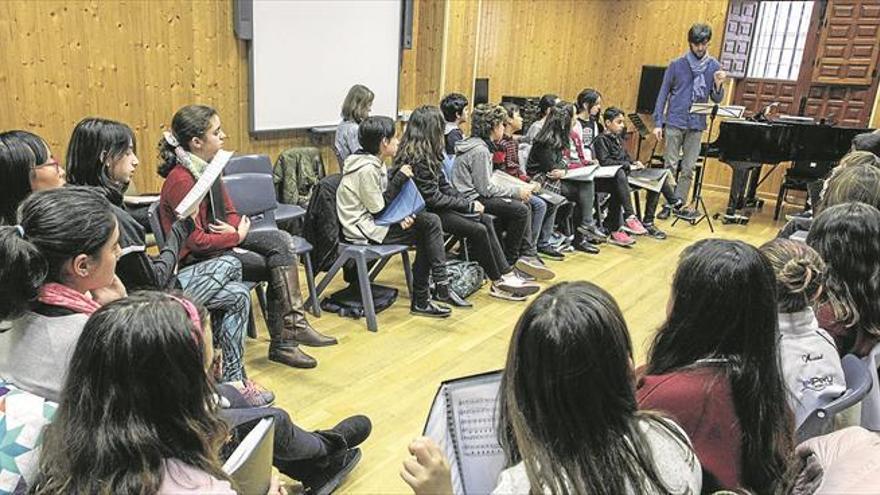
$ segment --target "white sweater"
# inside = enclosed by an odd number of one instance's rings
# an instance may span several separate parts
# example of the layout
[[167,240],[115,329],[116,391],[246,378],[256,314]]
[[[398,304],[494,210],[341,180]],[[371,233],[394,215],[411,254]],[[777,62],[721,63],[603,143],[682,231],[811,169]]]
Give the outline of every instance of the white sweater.
[[[641,421],[638,426],[646,437],[658,475],[671,493],[700,493],[702,486],[702,471],[700,463],[690,445],[686,445],[652,422]],[[531,490],[524,463],[520,462],[514,466],[501,472],[498,483],[492,495],[529,495]],[[626,495],[652,495],[657,492],[650,491],[645,487],[629,488]],[[679,426],[670,420],[666,420],[686,439],[687,436]],[[546,488],[543,493],[551,494]]]
[[846,389],[845,379],[837,349],[831,336],[819,327],[812,309],[808,308],[803,311],[794,313],[779,313],[780,342],[779,347],[784,382],[789,392],[788,396],[789,404],[795,414],[796,426],[800,426],[812,411],[827,404],[841,395]]

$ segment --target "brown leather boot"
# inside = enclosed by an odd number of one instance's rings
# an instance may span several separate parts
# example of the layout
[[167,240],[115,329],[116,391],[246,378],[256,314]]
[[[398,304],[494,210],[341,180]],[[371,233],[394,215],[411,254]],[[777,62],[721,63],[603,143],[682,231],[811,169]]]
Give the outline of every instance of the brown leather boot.
[[270,271],[270,290],[276,294],[281,304],[284,326],[291,334],[292,339],[298,344],[315,347],[322,347],[338,344],[337,339],[320,333],[311,326],[305,315],[300,289],[298,274],[295,266],[274,267]]
[[287,311],[289,305],[289,295],[283,291],[275,290],[270,287],[267,304],[267,320],[270,337],[270,344],[268,354],[269,360],[297,368],[313,368],[317,365],[317,361],[300,349],[293,337],[293,331],[285,324]]

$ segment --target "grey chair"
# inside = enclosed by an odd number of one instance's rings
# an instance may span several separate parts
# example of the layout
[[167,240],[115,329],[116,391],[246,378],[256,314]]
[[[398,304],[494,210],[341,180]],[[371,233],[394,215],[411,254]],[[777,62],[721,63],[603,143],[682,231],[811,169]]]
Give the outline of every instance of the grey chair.
[[[267,155],[260,155],[252,154],[232,157],[224,168],[223,175],[228,176],[240,174],[265,174],[272,178],[273,172],[273,167],[269,158]],[[276,222],[281,223],[300,218],[305,214],[305,209],[297,205],[278,203],[276,199],[276,209],[274,213]],[[273,182],[272,191],[272,199],[276,198]]]
[[[402,260],[408,293],[411,299],[413,294],[412,283],[412,271],[408,251],[408,246],[395,244],[389,245],[367,245],[353,244],[341,241],[343,239],[341,231],[339,237],[340,241],[337,248],[338,256],[336,260],[321,280],[317,287],[316,298],[320,296],[346,262],[353,261],[357,271],[358,283],[367,322],[368,331],[378,332],[378,326],[371,287],[371,283],[386,265],[392,257],[399,254]],[[378,261],[370,271],[369,264],[373,261]]]
[[[233,203],[240,214],[248,216],[252,220],[251,231],[278,229],[275,217],[275,210],[277,203],[275,199],[272,178],[269,174],[244,172],[222,177],[223,183]],[[306,240],[300,236],[292,235],[293,247],[293,252],[303,259],[305,267],[307,285],[309,294],[307,305],[315,316],[320,316],[321,312],[315,288],[314,271],[311,258],[312,245]]]
[[856,356],[848,353],[841,360],[846,382],[846,389],[842,395],[825,406],[812,411],[797,430],[797,442],[800,443],[810,438],[828,433],[833,429],[833,417],[858,403],[868,394],[872,386],[872,373],[867,364]]
[[[149,223],[153,232],[156,243],[160,250],[165,244],[165,240],[164,231],[161,225],[158,212],[160,204],[159,202],[152,203],[148,210],[147,215]],[[268,327],[268,320],[265,318],[266,314],[266,297],[264,288],[262,284],[251,282],[243,282],[249,289],[255,292],[263,314],[265,323]],[[254,311],[249,311],[249,320],[247,332],[249,337],[256,338],[256,328],[254,316]]]

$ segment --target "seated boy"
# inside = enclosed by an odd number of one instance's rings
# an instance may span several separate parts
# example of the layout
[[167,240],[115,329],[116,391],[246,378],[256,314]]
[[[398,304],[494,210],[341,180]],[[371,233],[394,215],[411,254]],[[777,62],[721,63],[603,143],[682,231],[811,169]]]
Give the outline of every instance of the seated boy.
[[358,133],[361,149],[348,157],[344,162],[341,181],[336,196],[336,208],[343,235],[346,240],[356,243],[391,244],[416,244],[416,255],[413,267],[413,294],[410,312],[415,315],[435,317],[449,317],[451,308],[431,302],[428,278],[433,277],[438,300],[456,305],[469,305],[450,290],[445,264],[446,260],[442,229],[439,217],[432,213],[424,211],[408,217],[399,223],[389,226],[378,225],[374,220],[395,198],[413,173],[409,165],[402,166],[389,175],[384,160],[396,155],[398,144],[393,119],[382,116],[370,116],[360,123]]
[[[496,142],[497,151],[493,155],[493,166],[525,182],[530,182],[531,178],[526,174],[520,164],[519,155],[519,142],[512,136],[521,130],[523,122],[518,105],[508,102],[502,102],[501,107],[505,109],[507,116],[504,126],[504,132],[502,138]],[[553,233],[558,207],[548,203],[536,196],[532,196],[529,200],[529,205],[532,210],[532,218],[531,229],[532,241],[536,246],[539,254],[549,259],[558,260],[564,259],[564,254],[549,242]]]
[[449,156],[455,155],[455,144],[463,139],[463,134],[460,125],[467,121],[468,113],[468,100],[464,95],[457,93],[450,93],[443,98],[440,103],[440,108],[446,122],[444,131],[445,141],[445,153]]
[[455,148],[456,153],[453,166],[453,186],[469,201],[478,201],[484,205],[486,212],[497,217],[504,233],[504,252],[508,263],[526,274],[538,279],[550,279],[556,276],[538,257],[531,233],[532,211],[528,205],[535,187],[512,187],[495,184],[491,179],[494,142],[500,140],[503,135],[507,113],[501,106],[490,104],[482,104],[475,107],[471,124],[472,132],[470,137],[458,143]]
[[[606,131],[595,140],[595,149],[597,158],[602,166],[620,166],[624,173],[628,176],[632,170],[639,170],[645,168],[641,162],[632,160],[623,146],[621,138],[625,129],[624,112],[616,107],[610,107],[605,110],[603,117]],[[635,215],[630,194],[625,194],[622,203],[625,229],[632,229],[629,233],[640,234],[647,234],[657,239],[666,239],[666,234],[654,225],[654,219],[659,200],[660,193],[648,190],[644,213],[641,225],[645,231],[639,232],[639,221]],[[675,208],[680,208],[684,201],[674,196],[674,190],[667,179],[663,185],[661,191],[667,202]],[[609,212],[609,216],[618,215],[618,212]]]

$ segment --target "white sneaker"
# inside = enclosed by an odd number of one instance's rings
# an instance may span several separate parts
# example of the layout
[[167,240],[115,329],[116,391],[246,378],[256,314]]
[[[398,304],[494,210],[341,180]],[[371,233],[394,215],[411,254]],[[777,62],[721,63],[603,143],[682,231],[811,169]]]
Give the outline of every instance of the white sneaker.
[[537,293],[541,288],[535,283],[526,281],[516,275],[515,272],[511,271],[493,284],[498,286],[501,289],[519,296],[528,296]]
[[527,300],[526,296],[517,295],[512,292],[499,288],[498,284],[494,283],[490,286],[489,295],[497,298],[507,300],[520,302]]
[[556,274],[540,261],[536,258],[532,258],[520,257],[515,264],[515,268],[539,280],[549,280],[554,278]]

